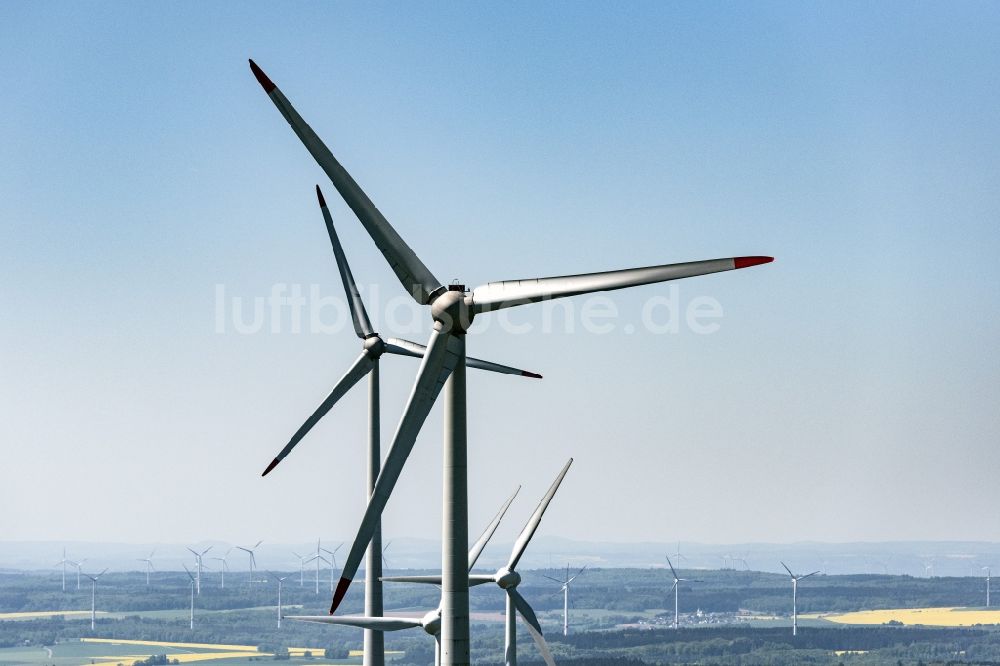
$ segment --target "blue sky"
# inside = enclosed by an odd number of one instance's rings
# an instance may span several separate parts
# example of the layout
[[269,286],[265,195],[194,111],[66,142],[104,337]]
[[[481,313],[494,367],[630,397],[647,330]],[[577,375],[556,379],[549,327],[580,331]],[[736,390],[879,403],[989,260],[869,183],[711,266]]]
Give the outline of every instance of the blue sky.
[[[215,288],[251,300],[281,282],[341,291],[312,190],[326,180],[259,88],[246,66],[251,56],[267,71],[438,277],[466,284],[748,254],[777,256],[770,266],[678,283],[682,301],[709,296],[725,308],[719,331],[712,335],[574,331],[511,336],[488,323],[470,340],[469,353],[541,371],[544,382],[477,376],[470,380],[472,519],[483,523],[517,482],[526,485],[520,513],[526,514],[568,455],[578,458],[545,529],[562,536],[624,540],[750,541],[1000,538],[976,511],[998,503],[1000,340],[1000,73],[1000,10],[995,3],[829,3],[203,4],[5,3],[0,9],[4,119],[0,124],[0,360],[0,435],[8,458],[0,477],[0,504],[24,508],[0,515],[0,533],[11,539],[303,539],[314,533],[348,537],[361,514],[364,390],[352,394],[274,475],[260,480],[260,471],[361,350],[348,328],[334,335],[214,332]],[[388,509],[386,532],[431,537],[439,530],[440,414],[435,410]],[[335,219],[359,283],[388,297],[400,288],[360,226],[327,184]],[[403,358],[383,365],[385,446],[417,367]],[[634,321],[648,299],[670,293],[662,285],[612,295],[623,320]],[[87,495],[106,520],[95,532],[74,511]],[[538,324],[541,310],[512,313],[511,320]]]

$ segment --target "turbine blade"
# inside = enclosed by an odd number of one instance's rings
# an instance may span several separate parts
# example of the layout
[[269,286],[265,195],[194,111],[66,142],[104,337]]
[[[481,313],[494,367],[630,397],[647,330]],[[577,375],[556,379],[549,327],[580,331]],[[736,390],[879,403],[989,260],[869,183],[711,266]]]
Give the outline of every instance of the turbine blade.
[[675,580],[678,578],[677,574],[675,570],[669,557],[670,556],[667,556],[668,566],[669,566],[673,576]]
[[534,612],[526,601],[515,588],[510,588],[506,591],[510,596],[518,612],[522,617],[528,630],[535,642],[547,666],[555,666],[555,662],[543,636],[542,631]]
[[263,472],[261,476],[265,476],[284,459],[305,436],[359,380],[368,374],[375,363],[367,353],[362,353],[345,375],[338,382],[332,391],[314,412],[294,434],[290,440]]
[[569,579],[568,578],[567,584],[571,582],[577,578],[586,569],[588,565],[586,565],[580,569],[576,574]]
[[496,282],[477,287],[472,291],[472,300],[475,312],[480,313],[534,302],[595,292],[613,290],[743,268],[773,261],[772,257],[736,257],[638,268],[567,276]]
[[780,562],[783,567],[789,574],[792,578],[795,578],[795,576],[784,562]]
[[801,580],[817,574],[821,572],[817,570],[818,571],[815,571],[800,577],[799,580]]
[[[474,358],[469,356],[466,361],[467,367],[504,374],[509,374],[541,379],[542,375],[533,372]],[[426,348],[418,343],[399,338],[391,338],[386,341],[386,352],[402,356],[417,357],[422,357]]]
[[562,585],[566,582],[565,581],[554,578],[550,576],[544,575],[543,576],[543,577],[559,584]]
[[499,511],[469,551],[468,563],[468,567],[470,571],[474,568],[476,562],[487,544],[495,532],[507,510],[517,495],[521,487],[519,485],[506,502],[502,506]]
[[436,331],[432,333],[412,391],[377,480],[357,533],[342,569],[342,575],[333,597],[330,611],[331,615],[337,609],[361,563],[390,495],[412,449],[420,430],[445,382],[459,361],[460,346],[451,334]]
[[571,457],[564,466],[540,502],[524,527],[515,543],[506,568],[513,570],[516,566],[529,542],[540,524],[543,515],[573,461]]
[[316,190],[320,206],[345,291],[355,330],[358,337],[363,339],[374,334],[374,332],[349,265],[333,224],[332,217],[318,184]]
[[422,618],[382,617],[342,616],[336,617],[328,616],[285,616],[285,619],[299,621],[356,627],[381,631],[394,631],[423,626],[421,622]]
[[251,59],[249,64],[257,80],[307,149],[327,175],[344,200],[357,216],[387,261],[407,292],[423,305],[432,301],[432,295],[444,288],[384,217],[356,182],[337,160],[319,137],[297,112],[285,96]]

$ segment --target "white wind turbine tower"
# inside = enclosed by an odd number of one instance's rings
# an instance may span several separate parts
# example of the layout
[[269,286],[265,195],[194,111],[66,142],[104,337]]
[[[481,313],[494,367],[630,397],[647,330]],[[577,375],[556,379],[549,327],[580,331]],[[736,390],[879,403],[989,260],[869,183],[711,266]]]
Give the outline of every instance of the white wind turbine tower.
[[150,582],[150,572],[155,569],[152,563],[153,556],[155,553],[155,548],[147,558],[137,558],[137,561],[144,562],[146,566],[145,568],[146,578],[146,585],[149,586]]
[[[369,375],[369,414],[366,499],[370,497],[380,470],[380,358],[385,354],[422,358],[426,348],[418,343],[398,338],[384,338],[373,329],[333,223],[331,215],[318,184],[316,188],[318,200],[351,312],[355,332],[363,342],[363,352],[322,403],[295,433],[290,440],[263,472],[264,477],[279,464],[317,423],[365,375]],[[370,540],[371,547],[366,564],[365,611],[367,616],[378,616],[382,614],[381,560],[381,530],[376,522]],[[384,666],[384,650],[381,633],[365,631],[364,666]],[[498,373],[540,378],[538,374],[477,359],[469,358],[468,366]],[[331,576],[336,565],[331,562]]]
[[[738,257],[550,278],[514,280],[487,284],[468,291],[459,283],[445,287],[420,260],[264,72],[250,60],[255,77],[373,239],[408,294],[420,304],[429,306],[434,326],[410,396],[384,464],[371,491],[368,505],[350,550],[330,608],[332,614],[340,605],[374,536],[383,511],[422,426],[442,388],[447,384],[444,403],[444,481],[442,546],[442,662],[447,666],[469,664],[469,597],[464,544],[468,543],[466,393],[466,332],[477,315],[509,307],[558,298],[625,288],[750,267],[772,261],[771,257]],[[450,252],[466,253],[473,243],[464,236],[441,239]]]
[[315,562],[315,594],[319,595],[320,565],[321,562],[325,562],[331,566],[331,577],[333,564],[322,555],[321,540],[317,539],[316,552],[306,562]]
[[187,549],[194,555],[196,562],[196,593],[200,596],[200,581],[203,568],[203,561],[204,555],[212,549],[211,545],[203,551],[199,552],[194,550],[189,547]]
[[66,591],[66,564],[73,564],[73,562],[66,558],[66,550],[64,546],[63,550],[62,559],[53,566],[61,566],[62,572],[62,591]]
[[208,558],[220,562],[220,572],[221,576],[220,585],[220,589],[224,589],[225,577],[225,573],[229,570],[228,557],[233,548],[230,548],[223,557],[217,557]]
[[791,578],[793,590],[793,636],[797,636],[797,586],[799,581],[819,573],[819,571],[815,571],[805,575],[799,576],[795,575],[784,562],[780,562]]
[[688,579],[679,578],[675,570],[669,557],[666,557],[673,579],[673,584],[671,589],[674,593],[675,609],[673,621],[673,629],[679,629],[679,582],[686,582]]
[[91,630],[95,630],[96,610],[96,586],[97,580],[107,571],[107,567],[99,573],[94,575],[84,574],[92,583],[92,597],[91,620]]
[[288,575],[281,577],[273,572],[268,571],[269,575],[277,581],[278,587],[277,610],[277,628],[280,629],[282,621],[282,592],[283,582],[290,576]]
[[[516,666],[516,617],[519,613],[547,663],[552,659],[550,653],[542,635],[542,630],[533,610],[516,588],[522,580],[517,570],[517,566],[524,552],[538,528],[543,516],[573,461],[572,457],[563,467],[535,509],[516,540],[507,563],[493,574],[469,574],[469,586],[494,583],[504,591],[506,599],[505,616],[505,666]],[[443,576],[409,576],[385,577],[383,581],[440,584]]]
[[194,627],[194,617],[195,595],[197,584],[197,579],[187,567],[186,565],[182,564],[183,567],[190,579],[190,603],[189,626],[192,631]]
[[569,566],[567,563],[565,578],[561,580],[548,576],[543,576],[561,585],[560,591],[562,592],[564,597],[563,628],[563,635],[568,636],[569,589],[570,585],[587,567],[586,565],[571,577],[569,574]]
[[308,556],[304,556],[300,555],[294,551],[291,553],[299,560],[300,568],[300,587],[304,587],[304,567],[308,560],[309,562]]
[[253,577],[256,563],[255,562],[255,552],[263,542],[259,541],[252,547],[248,547],[236,546],[236,548],[249,554],[249,582],[251,590],[254,581]]
[[79,590],[81,589],[81,578],[82,564],[88,560],[85,558],[78,561],[67,560],[68,563],[72,565],[76,568],[76,576],[77,582],[76,589]]
[[338,565],[337,564],[336,553],[343,547],[344,543],[341,543],[332,551],[322,547],[322,551],[326,553],[330,557],[326,560],[330,567],[330,586],[331,594],[334,590],[334,572]]
[[991,568],[988,566],[986,566],[981,569],[986,571],[986,607],[989,608],[991,604],[990,599],[991,573]]
[[[396,631],[411,628],[421,628],[435,639],[435,665],[440,666],[441,658],[440,632],[442,619],[442,608],[440,604],[437,608],[421,616],[408,617],[356,616],[290,616],[289,619],[311,622],[357,627],[380,634],[386,631]],[[468,552],[468,569],[471,571],[483,550],[496,530],[504,515],[520,489],[519,486],[506,501],[481,536]],[[539,638],[544,649],[542,655],[549,654],[546,660],[548,666],[555,666],[543,639]],[[421,582],[433,582],[425,579],[430,577],[419,577]],[[436,576],[437,581],[440,582],[440,576]]]

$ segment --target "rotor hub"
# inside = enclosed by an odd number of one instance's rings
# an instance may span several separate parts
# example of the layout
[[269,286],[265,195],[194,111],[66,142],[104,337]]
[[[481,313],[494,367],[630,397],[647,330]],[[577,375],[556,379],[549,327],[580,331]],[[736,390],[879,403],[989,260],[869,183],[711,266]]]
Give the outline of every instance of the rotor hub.
[[385,343],[377,333],[366,337],[363,341],[363,347],[367,355],[374,360],[380,358],[385,352],[386,348]]
[[467,299],[464,289],[461,285],[455,285],[458,289],[446,291],[435,299],[431,307],[431,315],[435,322],[435,328],[441,332],[462,334],[470,327],[475,313],[470,306],[470,299]]
[[506,590],[517,586],[521,581],[521,576],[516,572],[505,568],[500,570],[496,574],[496,581],[499,587]]
[[441,618],[441,613],[440,609],[428,612],[423,618],[422,621],[422,627],[425,632],[433,636],[440,632]]

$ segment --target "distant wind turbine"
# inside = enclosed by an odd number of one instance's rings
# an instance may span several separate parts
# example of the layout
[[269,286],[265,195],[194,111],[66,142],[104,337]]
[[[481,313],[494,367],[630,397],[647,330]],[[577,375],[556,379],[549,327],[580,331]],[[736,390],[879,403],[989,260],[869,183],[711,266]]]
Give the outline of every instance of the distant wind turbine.
[[220,562],[220,575],[221,573],[220,589],[224,589],[225,578],[225,574],[229,569],[228,561],[228,557],[231,552],[233,548],[230,548],[223,557],[213,557],[209,559],[215,560]]
[[568,636],[569,618],[569,593],[570,585],[587,567],[586,565],[571,577],[569,574],[569,566],[567,563],[565,578],[561,580],[548,576],[543,576],[561,585],[560,591],[562,592],[564,597],[563,618],[563,635]]
[[194,627],[194,615],[195,593],[197,585],[197,579],[187,567],[188,566],[182,564],[183,567],[190,579],[190,603],[189,626],[192,631]]
[[249,570],[250,574],[249,581],[251,589],[254,581],[253,577],[256,564],[255,559],[255,552],[259,547],[263,541],[259,541],[251,548],[236,546],[236,548],[249,554]]
[[674,593],[675,609],[673,621],[673,628],[678,630],[679,626],[679,583],[688,581],[685,579],[679,578],[671,562],[669,557],[666,557],[669,566],[673,577],[673,584],[671,589]]
[[62,559],[53,566],[61,566],[62,572],[62,591],[66,591],[66,565],[74,563],[66,558],[66,550],[64,546],[63,550]]
[[805,575],[799,576],[795,575],[784,562],[780,562],[791,577],[793,590],[793,636],[797,636],[797,586],[799,581],[819,573],[819,571],[815,571]]
[[67,561],[74,566],[75,566],[76,570],[77,584],[76,589],[79,590],[81,589],[81,572],[82,564],[88,560],[85,558],[78,561]]
[[150,572],[155,569],[152,563],[152,558],[155,552],[155,548],[147,558],[137,558],[137,561],[144,562],[146,566],[146,585],[149,586],[150,582]]
[[92,581],[92,597],[91,620],[91,630],[95,630],[96,610],[96,586],[97,580],[107,571],[107,568],[95,575],[83,574]]
[[277,628],[280,629],[282,621],[282,588],[284,580],[290,576],[288,575],[282,577],[272,572],[268,571],[269,575],[276,580],[278,585],[277,608]]
[[204,555],[212,549],[211,545],[203,551],[199,552],[190,548],[186,548],[194,555],[196,562],[196,591],[199,596],[200,594],[200,581],[203,568],[203,561]]
[[305,564],[308,560],[308,556],[304,556],[300,555],[294,551],[291,552],[299,560],[300,570],[300,587],[304,587],[304,568]]
[[991,568],[988,566],[986,566],[981,568],[986,571],[986,607],[989,608],[991,604],[990,599],[991,573]]
[[315,553],[306,562],[315,562],[315,594],[319,595],[320,567],[320,563],[325,562],[331,566],[331,576],[333,575],[332,570],[333,564],[322,555],[321,540],[318,538]]
[[336,553],[343,547],[344,543],[342,542],[335,548],[332,551],[325,548],[321,550],[329,555],[327,562],[330,566],[330,585],[331,593],[335,590],[335,570],[338,566],[337,562]]

